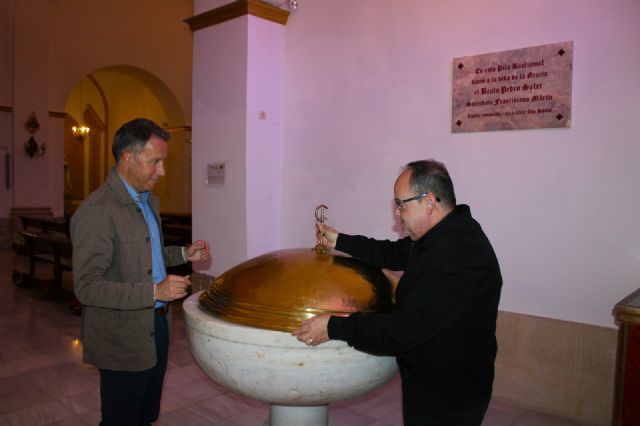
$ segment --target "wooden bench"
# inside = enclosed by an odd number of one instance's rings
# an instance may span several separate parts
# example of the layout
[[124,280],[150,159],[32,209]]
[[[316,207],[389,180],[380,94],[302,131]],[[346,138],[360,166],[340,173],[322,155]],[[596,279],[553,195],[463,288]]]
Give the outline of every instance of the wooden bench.
[[[16,285],[24,287],[36,284],[42,296],[49,296],[61,291],[70,292],[70,307],[76,312],[80,311],[80,304],[75,297],[72,289],[63,289],[63,272],[72,272],[72,245],[69,235],[68,222],[61,219],[28,217],[20,217],[24,228],[19,234],[23,242],[22,244],[14,244],[14,253],[27,257],[28,263],[28,272],[24,273],[17,270],[13,271],[13,281]],[[36,272],[39,265],[51,266],[52,279],[43,279],[36,277]]]
[[192,215],[189,213],[181,213],[161,212],[160,214],[163,224],[174,224],[187,225],[191,226],[192,222]]
[[190,225],[176,224],[168,223],[170,224],[166,224],[162,223],[162,228],[165,244],[166,245],[173,245],[186,246],[191,244],[191,237],[192,229]]
[[[162,229],[165,246],[173,245],[182,246],[188,246],[192,241],[191,213],[175,213],[161,212],[160,215],[162,222]],[[185,264],[167,268],[167,274],[187,275],[192,273],[191,262]]]
[[19,216],[23,227],[23,231],[42,232],[55,232],[66,235],[68,238],[70,234],[69,227],[69,222],[64,218],[43,217]]
[[162,222],[162,229],[165,245],[179,245],[184,246],[189,245],[192,241],[192,237],[191,214],[185,213],[173,213],[161,212],[160,215]]
[[[41,288],[45,288],[41,293],[45,296],[63,289],[63,272],[72,272],[72,246],[70,238],[68,221],[62,218],[44,217],[20,216],[23,229],[19,234],[23,242],[19,244],[14,244],[14,251],[17,255],[24,256],[28,261],[28,272],[24,273],[14,270],[13,275],[13,282],[19,286],[28,286],[35,283]],[[191,214],[162,213],[162,226],[165,245],[187,245],[191,243]],[[52,268],[52,279],[43,280],[36,277],[36,272],[39,265],[46,265]],[[180,275],[186,275],[192,272],[191,263],[168,268],[167,272]],[[76,311],[80,311],[80,305],[71,290],[71,307]]]

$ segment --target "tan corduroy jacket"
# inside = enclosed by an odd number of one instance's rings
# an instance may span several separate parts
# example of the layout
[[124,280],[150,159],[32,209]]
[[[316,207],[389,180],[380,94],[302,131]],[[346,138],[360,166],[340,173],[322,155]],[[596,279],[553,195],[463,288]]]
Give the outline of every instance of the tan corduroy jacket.
[[[151,244],[148,229],[142,212],[132,199],[114,169],[109,174],[106,181],[82,203],[71,219],[71,237],[73,245],[73,267],[75,292],[78,299],[83,305],[81,337],[84,351],[83,360],[102,369],[125,371],[142,371],[153,367],[157,363],[154,338],[154,311]],[[184,262],[181,247],[164,247],[165,266],[173,266]],[[160,226],[158,197],[150,195],[149,203]]]

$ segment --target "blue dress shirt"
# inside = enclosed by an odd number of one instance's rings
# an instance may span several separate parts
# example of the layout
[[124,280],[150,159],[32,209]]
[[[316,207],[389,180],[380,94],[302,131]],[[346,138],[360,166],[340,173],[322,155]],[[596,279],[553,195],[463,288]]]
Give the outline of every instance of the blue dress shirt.
[[[149,231],[152,253],[152,279],[155,285],[166,278],[167,274],[165,269],[163,253],[160,235],[160,230],[159,225],[153,212],[148,203],[150,192],[148,191],[140,193],[128,184],[125,180],[121,178],[132,199],[141,209]],[[166,302],[157,300],[155,303],[155,309],[167,304]]]

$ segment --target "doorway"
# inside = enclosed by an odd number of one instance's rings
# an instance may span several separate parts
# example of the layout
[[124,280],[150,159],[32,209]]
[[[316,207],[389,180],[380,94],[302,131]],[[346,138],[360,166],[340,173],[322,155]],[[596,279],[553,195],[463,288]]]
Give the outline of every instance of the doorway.
[[[185,124],[182,110],[174,95],[163,82],[151,74],[138,68],[126,66],[115,66],[96,70],[83,77],[70,92],[65,105],[65,155],[69,183],[65,177],[65,214],[71,214],[86,197],[104,182],[110,170],[115,164],[111,151],[111,144],[114,134],[121,125],[130,120],[139,117],[149,118],[168,130],[171,136],[167,165],[167,177],[160,180],[153,192],[160,198],[162,210],[175,213],[191,213],[191,128]],[[87,135],[81,137],[72,133],[73,126],[84,126],[90,129]]]

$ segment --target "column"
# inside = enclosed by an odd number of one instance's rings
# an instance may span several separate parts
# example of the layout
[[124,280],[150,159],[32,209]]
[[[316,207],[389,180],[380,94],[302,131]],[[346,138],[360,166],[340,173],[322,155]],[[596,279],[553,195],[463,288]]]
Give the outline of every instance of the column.
[[[280,248],[282,191],[281,167],[282,161],[282,113],[284,50],[284,32],[288,13],[258,0],[240,0],[198,15],[187,20],[194,34],[192,161],[192,197],[193,235],[197,238],[205,238],[213,245],[214,261],[208,272],[217,275],[248,258]],[[208,170],[214,172],[216,179],[208,180]],[[196,1],[196,10],[204,3]]]

